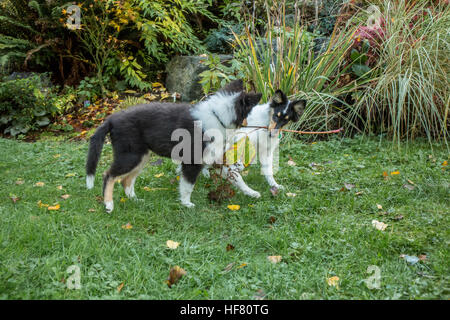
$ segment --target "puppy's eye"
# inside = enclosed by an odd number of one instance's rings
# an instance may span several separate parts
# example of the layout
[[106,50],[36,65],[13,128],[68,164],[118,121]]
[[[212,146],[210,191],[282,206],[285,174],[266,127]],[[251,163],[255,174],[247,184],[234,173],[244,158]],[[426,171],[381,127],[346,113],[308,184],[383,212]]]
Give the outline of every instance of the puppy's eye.
[[289,118],[288,114],[287,116],[286,114],[285,119],[288,120]]

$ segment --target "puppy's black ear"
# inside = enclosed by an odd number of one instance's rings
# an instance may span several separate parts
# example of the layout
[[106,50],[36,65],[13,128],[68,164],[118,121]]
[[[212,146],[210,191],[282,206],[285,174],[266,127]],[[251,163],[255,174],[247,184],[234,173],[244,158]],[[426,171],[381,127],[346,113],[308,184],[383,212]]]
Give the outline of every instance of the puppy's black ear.
[[285,94],[280,90],[278,88],[278,91],[277,89],[272,97],[271,102],[271,107],[275,107],[280,104],[283,104],[287,102],[287,98]]
[[246,93],[244,96],[244,102],[245,106],[251,108],[256,105],[257,105],[260,100],[262,96],[262,94],[260,93]]
[[291,108],[292,108],[294,112],[294,116],[292,120],[293,121],[298,121],[303,113],[305,109],[307,100],[297,100],[292,102],[291,103]]
[[228,93],[235,93],[242,92],[244,89],[243,85],[243,81],[240,79],[236,80],[235,80],[229,83],[220,90],[220,91]]

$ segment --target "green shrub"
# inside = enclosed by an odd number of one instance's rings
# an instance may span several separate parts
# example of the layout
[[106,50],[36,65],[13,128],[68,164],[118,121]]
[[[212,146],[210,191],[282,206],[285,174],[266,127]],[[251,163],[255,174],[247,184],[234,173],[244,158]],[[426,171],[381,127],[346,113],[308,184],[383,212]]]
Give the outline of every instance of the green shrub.
[[30,130],[34,130],[49,125],[53,116],[66,108],[73,97],[67,96],[58,97],[54,89],[45,87],[40,75],[33,75],[32,77],[0,82],[0,128],[13,136],[26,133]]

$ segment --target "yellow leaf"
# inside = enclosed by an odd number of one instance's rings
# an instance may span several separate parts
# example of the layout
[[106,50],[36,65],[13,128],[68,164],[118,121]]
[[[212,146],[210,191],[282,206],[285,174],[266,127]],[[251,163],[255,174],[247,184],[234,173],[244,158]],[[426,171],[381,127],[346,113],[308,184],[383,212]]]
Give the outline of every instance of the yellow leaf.
[[377,204],[376,205],[379,210],[383,209],[382,206],[383,205]]
[[384,178],[388,177],[388,174],[385,170],[383,173],[383,177],[386,177]]
[[328,278],[327,279],[327,283],[329,286],[333,286],[337,288],[339,288],[339,279],[340,281],[339,277],[335,276],[332,277]]
[[163,85],[162,84],[158,82],[154,82],[153,84],[152,82],[152,87],[156,88],[159,87],[163,87]]
[[240,205],[228,205],[227,208],[232,211],[235,211],[240,209]]
[[49,206],[48,209],[49,211],[53,211],[58,210],[60,209],[60,205],[58,204],[54,205],[56,206]]
[[61,185],[57,186],[58,191],[59,190],[62,190],[64,188],[62,187],[64,186]]
[[37,204],[38,204],[39,208],[46,207],[48,207],[50,205],[42,203],[42,202],[40,199]]
[[241,265],[236,268],[239,269],[244,267],[248,265],[246,263],[242,263]]
[[73,177],[77,174],[73,173],[68,173],[68,175],[67,173],[65,177]]
[[117,292],[120,293],[124,285],[124,282],[122,282],[117,288]]
[[154,175],[155,178],[159,178],[165,175],[163,174],[165,173],[161,173]]
[[34,185],[38,187],[42,187],[46,184],[43,182],[38,182]]
[[246,167],[251,164],[256,155],[256,150],[254,146],[251,142],[247,135],[232,145],[226,152],[224,156],[224,163],[228,165],[234,164],[239,161]]
[[268,256],[267,258],[270,262],[276,264],[274,263],[279,263],[281,261],[282,257],[283,256]]
[[125,224],[127,225],[122,225],[122,228],[126,230],[132,229],[134,227],[129,223]]
[[122,197],[120,200],[121,203],[125,203],[127,200],[127,199]]
[[66,200],[71,196],[69,194],[65,194],[60,197],[65,200]]
[[446,159],[442,164],[442,166],[447,166],[448,165],[448,161]]
[[401,173],[398,171],[395,171],[391,172],[391,175],[398,175]]
[[180,176],[177,176],[176,179],[178,182],[180,180]]
[[286,193],[286,196],[291,197],[296,197],[296,194],[294,193]]
[[178,266],[174,266],[174,267],[170,269],[169,277],[168,278],[166,282],[169,287],[178,282],[179,279],[183,276],[187,274],[187,272],[182,268]]
[[176,249],[179,245],[181,243],[170,240],[167,240],[166,244],[168,248],[172,249]]

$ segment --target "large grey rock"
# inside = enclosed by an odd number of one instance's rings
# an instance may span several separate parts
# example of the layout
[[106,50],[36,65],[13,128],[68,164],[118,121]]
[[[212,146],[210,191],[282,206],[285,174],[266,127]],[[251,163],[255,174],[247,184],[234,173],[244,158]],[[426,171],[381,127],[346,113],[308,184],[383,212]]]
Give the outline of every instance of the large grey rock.
[[[189,102],[200,99],[203,95],[202,85],[198,82],[200,81],[199,74],[208,68],[201,62],[209,59],[205,56],[175,56],[168,64],[166,68],[167,75],[166,80],[166,89],[171,93],[180,93],[182,101]],[[233,59],[231,55],[219,55],[222,62]]]

